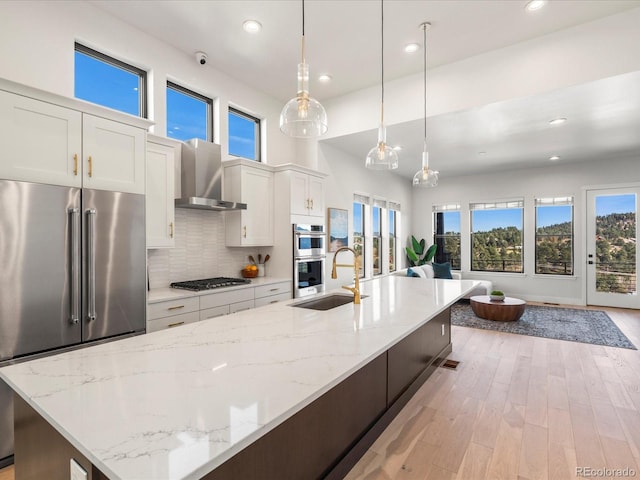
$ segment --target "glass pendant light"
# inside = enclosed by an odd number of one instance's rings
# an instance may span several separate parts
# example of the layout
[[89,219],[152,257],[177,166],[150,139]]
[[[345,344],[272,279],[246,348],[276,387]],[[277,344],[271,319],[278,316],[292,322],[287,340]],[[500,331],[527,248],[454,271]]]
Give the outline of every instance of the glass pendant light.
[[389,170],[398,168],[398,153],[386,144],[386,128],[384,124],[384,11],[383,0],[381,0],[381,58],[381,119],[378,131],[378,142],[376,146],[371,149],[367,155],[365,166],[370,169],[379,170]]
[[311,138],[320,136],[327,132],[328,127],[327,122],[327,116],[324,107],[316,100],[310,97],[308,89],[309,79],[309,67],[305,60],[305,41],[304,18],[304,0],[302,0],[302,63],[298,64],[297,89],[297,95],[288,102],[284,107],[280,116],[280,130],[288,136],[300,138]]
[[430,170],[428,165],[429,155],[427,148],[427,87],[426,64],[427,64],[426,31],[431,25],[428,21],[419,26],[423,29],[424,71],[423,69],[424,77],[424,139],[422,157],[422,168],[414,175],[412,185],[418,187],[433,187],[437,186],[439,173],[438,171]]

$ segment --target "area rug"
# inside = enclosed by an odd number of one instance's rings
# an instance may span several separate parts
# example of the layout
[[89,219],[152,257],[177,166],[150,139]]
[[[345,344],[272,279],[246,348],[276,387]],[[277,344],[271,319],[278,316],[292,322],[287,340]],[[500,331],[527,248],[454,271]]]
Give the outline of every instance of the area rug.
[[506,322],[481,319],[474,314],[468,301],[460,301],[452,306],[451,313],[451,324],[459,326],[499,331],[510,333],[548,338],[638,350],[619,329],[606,313],[602,311],[531,305],[527,305],[523,316],[516,322]]

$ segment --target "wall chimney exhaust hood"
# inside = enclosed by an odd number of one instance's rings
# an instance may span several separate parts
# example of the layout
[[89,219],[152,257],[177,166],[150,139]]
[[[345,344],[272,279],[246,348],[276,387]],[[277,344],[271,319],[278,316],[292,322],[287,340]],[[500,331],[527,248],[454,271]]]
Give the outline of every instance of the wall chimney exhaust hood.
[[180,208],[188,208],[217,211],[240,210],[247,209],[247,204],[222,200],[222,175],[221,146],[216,144],[198,139],[192,139],[183,143],[181,155],[181,182],[182,198],[175,200],[175,207]]

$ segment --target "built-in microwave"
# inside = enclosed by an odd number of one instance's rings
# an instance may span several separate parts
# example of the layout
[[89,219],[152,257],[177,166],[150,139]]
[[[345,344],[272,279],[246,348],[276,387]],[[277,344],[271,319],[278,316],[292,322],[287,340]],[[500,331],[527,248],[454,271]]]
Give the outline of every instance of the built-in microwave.
[[294,281],[294,298],[304,297],[305,296],[323,292],[325,291],[324,273],[325,271],[325,255],[321,256],[299,257],[294,258],[294,269],[293,273]]
[[324,256],[326,253],[326,236],[323,225],[295,224],[293,226],[293,252],[294,258],[310,256]]

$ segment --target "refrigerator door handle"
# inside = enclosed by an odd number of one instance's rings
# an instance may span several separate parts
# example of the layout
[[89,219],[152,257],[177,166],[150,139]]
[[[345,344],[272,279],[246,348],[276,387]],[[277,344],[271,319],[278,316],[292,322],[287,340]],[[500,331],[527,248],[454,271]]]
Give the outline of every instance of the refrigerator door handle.
[[79,321],[79,292],[80,288],[79,281],[79,259],[80,255],[79,234],[79,218],[80,208],[69,208],[68,212],[71,218],[71,291],[70,300],[71,304],[70,313],[70,324],[77,324]]
[[95,227],[96,209],[86,209],[87,221],[87,295],[88,299],[87,312],[87,320],[92,321],[96,320],[96,294],[95,249]]

